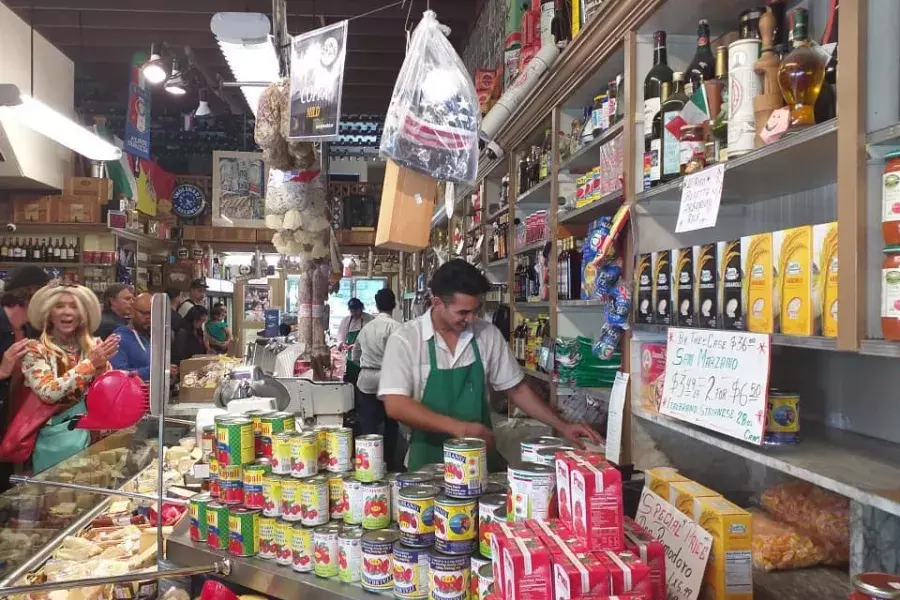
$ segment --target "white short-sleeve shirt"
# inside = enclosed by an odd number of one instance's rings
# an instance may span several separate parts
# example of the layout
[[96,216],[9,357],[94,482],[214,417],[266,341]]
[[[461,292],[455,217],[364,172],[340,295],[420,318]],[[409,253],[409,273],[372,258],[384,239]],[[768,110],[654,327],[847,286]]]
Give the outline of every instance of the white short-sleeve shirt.
[[508,344],[498,328],[483,319],[478,319],[461,335],[453,354],[441,336],[434,333],[430,310],[423,315],[402,325],[389,339],[383,359],[378,395],[405,395],[421,401],[430,369],[428,342],[434,336],[437,365],[440,369],[464,367],[475,363],[475,356],[471,341],[476,340],[485,371],[486,383],[496,391],[505,391],[521,383],[525,374],[515,359]]

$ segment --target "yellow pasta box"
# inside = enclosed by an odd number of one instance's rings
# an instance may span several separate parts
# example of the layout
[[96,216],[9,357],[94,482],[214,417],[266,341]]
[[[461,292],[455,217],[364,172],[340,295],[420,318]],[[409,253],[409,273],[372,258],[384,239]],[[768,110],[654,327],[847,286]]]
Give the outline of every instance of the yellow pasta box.
[[746,330],[759,333],[774,333],[773,272],[772,233],[765,233],[741,237],[741,248],[743,289]]
[[751,518],[750,513],[721,497],[701,497],[694,500],[693,519],[712,536],[712,547],[704,576],[705,590],[703,596],[706,600],[752,600],[752,551]]
[[668,501],[677,509],[688,517],[692,517],[694,508],[694,499],[708,497],[722,497],[719,493],[695,482],[690,480],[686,481],[677,481],[669,483],[669,492]]
[[668,467],[658,467],[649,469],[645,471],[645,486],[665,500],[669,500],[670,488],[670,484],[674,482],[689,481],[687,478],[678,473],[676,469]]
[[812,229],[813,247],[813,290],[814,310],[817,322],[816,331],[827,337],[836,337],[838,326],[838,256],[837,252],[838,242],[838,231],[836,221],[827,224],[814,225]]
[[740,240],[717,242],[717,264],[718,278],[717,301],[721,327],[730,330],[745,330],[744,312],[746,311],[743,294],[743,280],[742,245]]
[[815,327],[813,293],[812,226],[802,226],[773,233],[773,243],[775,275],[775,284],[773,298],[776,308],[777,330],[786,335],[805,336],[813,336]]

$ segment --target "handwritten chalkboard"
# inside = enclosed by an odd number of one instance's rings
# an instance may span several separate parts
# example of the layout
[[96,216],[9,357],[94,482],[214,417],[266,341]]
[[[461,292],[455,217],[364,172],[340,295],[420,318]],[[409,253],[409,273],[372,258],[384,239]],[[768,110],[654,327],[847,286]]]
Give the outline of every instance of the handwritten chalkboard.
[[660,413],[755,444],[761,444],[765,423],[770,362],[770,336],[761,334],[698,329],[669,328],[668,334],[664,388],[660,408]]

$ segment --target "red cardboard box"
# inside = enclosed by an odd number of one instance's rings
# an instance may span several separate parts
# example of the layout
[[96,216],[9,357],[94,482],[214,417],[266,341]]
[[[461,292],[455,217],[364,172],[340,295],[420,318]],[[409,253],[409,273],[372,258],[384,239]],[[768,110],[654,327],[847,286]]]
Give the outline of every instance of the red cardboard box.
[[571,470],[576,463],[574,453],[566,451],[556,452],[555,458],[556,478],[557,501],[559,517],[561,521],[572,526],[571,482],[570,475]]
[[594,594],[611,595],[610,575],[609,570],[596,556],[589,554],[576,555],[569,550],[564,553],[553,557],[553,566],[554,596],[555,600],[569,600]]
[[537,536],[524,522],[512,523],[501,522],[492,523],[491,547],[492,563],[492,569],[495,585],[502,598],[509,599],[506,591],[503,587],[504,581],[503,549],[513,544],[516,538],[527,540],[536,540]]
[[588,552],[587,544],[566,528],[562,527],[557,519],[555,525],[550,522],[532,520],[530,522],[536,534],[548,544],[552,554],[558,554],[565,550],[570,550],[575,553],[579,553]]
[[622,484],[620,471],[606,462],[596,466],[579,461],[571,470],[571,489],[574,533],[586,541],[592,550],[607,550],[618,551],[624,549]]
[[610,551],[596,553],[597,558],[609,570],[612,590],[612,594],[635,593],[651,598],[653,594],[653,589],[649,574],[649,567],[638,559],[636,555],[629,551],[614,552]]
[[537,538],[527,539],[514,538],[510,543],[501,544],[503,555],[503,587],[505,600],[546,600],[552,597],[552,572],[549,549]]
[[653,593],[648,600],[666,600],[666,580],[665,547],[660,541],[655,539],[650,533],[627,516],[624,520],[624,531],[626,548],[635,554],[648,566]]

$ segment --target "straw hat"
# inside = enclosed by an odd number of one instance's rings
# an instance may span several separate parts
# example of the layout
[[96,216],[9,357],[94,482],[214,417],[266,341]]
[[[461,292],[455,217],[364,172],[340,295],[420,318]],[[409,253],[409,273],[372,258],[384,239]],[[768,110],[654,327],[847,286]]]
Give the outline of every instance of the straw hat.
[[83,323],[90,334],[97,330],[100,324],[101,316],[100,304],[96,296],[90,289],[79,285],[51,283],[36,292],[29,303],[28,310],[28,319],[32,326],[39,331],[44,332],[52,308],[57,303],[60,296],[64,294],[71,294],[76,300]]

